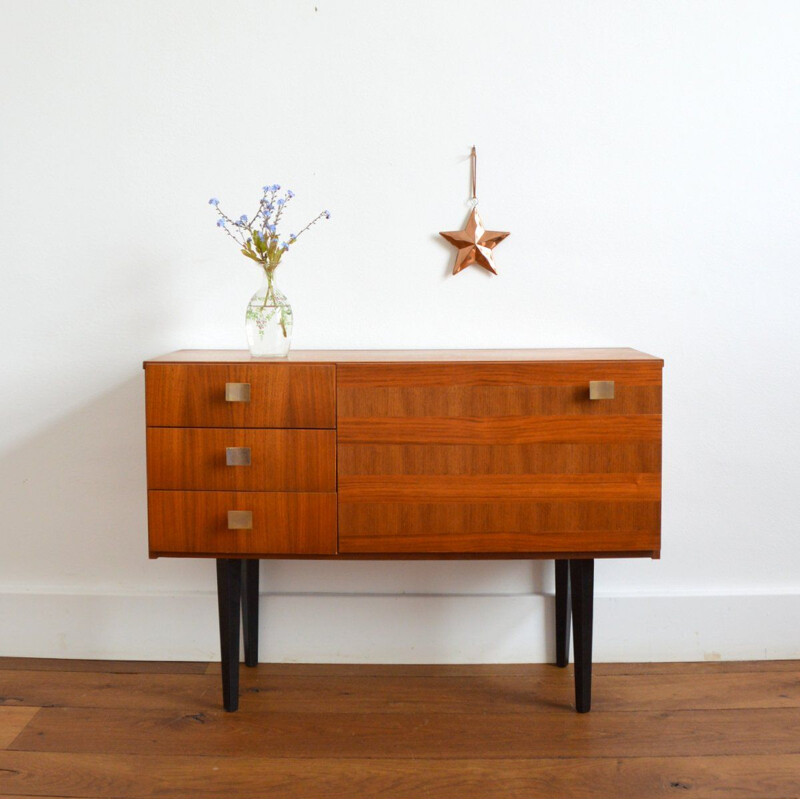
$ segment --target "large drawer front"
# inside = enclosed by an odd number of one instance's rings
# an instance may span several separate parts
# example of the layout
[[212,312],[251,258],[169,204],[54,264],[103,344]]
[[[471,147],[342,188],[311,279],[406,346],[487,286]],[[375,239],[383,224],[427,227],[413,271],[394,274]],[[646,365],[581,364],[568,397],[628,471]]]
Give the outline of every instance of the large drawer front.
[[186,428],[150,427],[147,432],[148,488],[160,490],[210,490],[336,492],[335,434],[332,430],[281,429]]
[[[300,555],[328,555],[336,553],[336,493],[218,492],[184,491],[152,491],[148,493],[149,538],[151,555],[189,554],[215,556],[251,556],[283,554]],[[240,528],[242,514],[234,515],[233,528],[228,512],[249,512],[249,528]]]
[[[339,550],[343,553],[495,553],[658,552],[660,545],[661,443],[661,371],[659,363],[597,363],[425,364],[380,366],[342,365],[338,370]],[[590,400],[589,381],[615,381],[614,399]]]
[[283,428],[335,428],[335,367],[330,365],[284,364],[151,364],[146,365],[146,414],[148,426],[188,427]]

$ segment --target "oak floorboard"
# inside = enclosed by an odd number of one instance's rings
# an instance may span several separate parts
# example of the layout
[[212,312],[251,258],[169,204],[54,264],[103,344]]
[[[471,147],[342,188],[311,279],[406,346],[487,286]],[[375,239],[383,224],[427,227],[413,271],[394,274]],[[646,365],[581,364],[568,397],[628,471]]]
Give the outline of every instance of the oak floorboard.
[[37,794],[35,795],[18,793],[12,794],[14,795],[0,793],[0,799],[4,800],[9,797],[12,800],[21,800],[21,798],[63,798],[68,796],[62,795],[41,795]]
[[[282,663],[262,662],[250,670],[251,674],[269,675],[316,676],[356,676],[377,675],[406,676],[427,675],[446,676],[503,675],[510,676],[523,675],[544,677],[553,673],[553,665],[544,663],[475,664],[382,664],[358,663],[354,664],[310,663]],[[800,660],[760,660],[756,661],[731,661],[610,663],[594,662],[593,675],[629,675],[714,674],[748,672],[800,672]],[[211,661],[204,667],[207,674],[220,675],[220,661]]]
[[[249,711],[299,713],[472,713],[533,713],[571,707],[573,691],[572,669],[562,670],[552,667],[542,675],[411,675],[269,675],[241,668],[241,695]],[[145,675],[83,672],[58,674],[23,670],[5,673],[0,684],[0,707],[19,706],[140,709],[200,713],[220,710],[219,677],[212,675]],[[699,674],[689,681],[685,675],[601,675],[595,677],[594,711],[662,711],[747,708],[800,708],[800,670],[792,672]]]
[[38,707],[22,706],[16,706],[8,707],[0,706],[0,749],[8,747],[17,737],[40,709]]
[[245,697],[235,715],[221,711],[177,713],[168,711],[80,708],[42,708],[8,749],[60,752],[286,757],[302,752],[309,758],[351,757],[356,758],[557,758],[567,752],[576,757],[735,755],[800,753],[800,714],[795,708],[644,712],[595,712],[580,716],[564,708],[532,714],[352,713],[308,713],[251,711]]
[[17,657],[0,657],[0,670],[35,670],[61,672],[97,672],[147,674],[202,674],[207,672],[209,665],[208,661],[195,662],[131,661],[43,658]]
[[226,715],[219,707],[218,664],[192,663],[189,671],[173,672],[173,664],[0,659],[0,725],[22,713],[7,750],[0,749],[0,797],[628,797],[795,797],[800,793],[800,717],[798,710],[800,661],[595,664],[595,702],[591,715],[572,714],[572,675],[549,665],[374,665],[264,664],[242,671],[242,711]]
[[444,761],[428,759],[341,759],[130,756],[0,752],[0,789],[10,796],[44,796],[103,797],[414,797],[650,797],[667,798],[784,797],[794,795],[800,770],[800,756],[726,756],[677,758],[551,759],[487,759]]

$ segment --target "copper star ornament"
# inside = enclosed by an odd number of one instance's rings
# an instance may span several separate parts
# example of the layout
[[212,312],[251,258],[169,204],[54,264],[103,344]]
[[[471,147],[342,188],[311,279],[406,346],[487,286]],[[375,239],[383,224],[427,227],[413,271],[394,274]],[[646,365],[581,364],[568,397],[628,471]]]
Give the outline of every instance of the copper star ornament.
[[464,229],[459,231],[440,232],[441,236],[458,249],[453,271],[453,275],[457,274],[468,266],[475,263],[494,274],[497,274],[493,253],[493,248],[509,235],[509,232],[486,230],[477,209],[473,207]]

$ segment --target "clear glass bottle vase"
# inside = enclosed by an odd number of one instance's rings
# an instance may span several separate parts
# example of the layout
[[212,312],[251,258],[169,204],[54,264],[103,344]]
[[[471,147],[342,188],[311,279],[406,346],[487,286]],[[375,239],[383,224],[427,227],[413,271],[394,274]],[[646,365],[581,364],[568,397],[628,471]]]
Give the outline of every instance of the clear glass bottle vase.
[[290,349],[293,321],[292,308],[284,294],[275,286],[274,271],[266,271],[262,285],[250,300],[246,312],[246,334],[251,355],[258,357],[285,357]]

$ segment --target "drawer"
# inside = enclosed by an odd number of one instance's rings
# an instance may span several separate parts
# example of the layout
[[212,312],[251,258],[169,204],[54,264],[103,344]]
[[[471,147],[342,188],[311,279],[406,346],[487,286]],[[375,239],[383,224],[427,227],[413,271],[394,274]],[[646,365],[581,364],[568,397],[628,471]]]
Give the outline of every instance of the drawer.
[[219,428],[184,428],[150,427],[147,431],[147,454],[148,488],[159,490],[194,490],[331,492],[336,491],[335,430]]
[[339,548],[341,553],[430,553],[492,553],[562,553],[651,554],[660,551],[660,502],[649,500],[634,502],[590,502],[572,499],[537,502],[517,499],[491,502],[407,502],[397,503],[373,502],[341,503],[339,511]]
[[[497,442],[497,437],[534,436],[538,440],[557,440],[561,435],[594,436],[596,417],[613,417],[613,425],[620,431],[636,434],[635,428],[653,422],[661,413],[661,366],[649,363],[597,362],[573,364],[554,363],[371,365],[349,364],[337,367],[339,441],[420,441],[420,437],[454,442],[476,440]],[[592,383],[613,383],[613,398],[591,399]],[[531,423],[540,417],[539,431],[533,433]]]
[[147,363],[146,368],[146,418],[148,426],[181,427],[288,428],[335,428],[335,367],[331,365],[317,365],[286,363],[167,364]]
[[152,491],[148,493],[149,542],[151,555],[261,556],[278,555],[329,555],[337,552],[336,493],[218,492],[188,491]]

